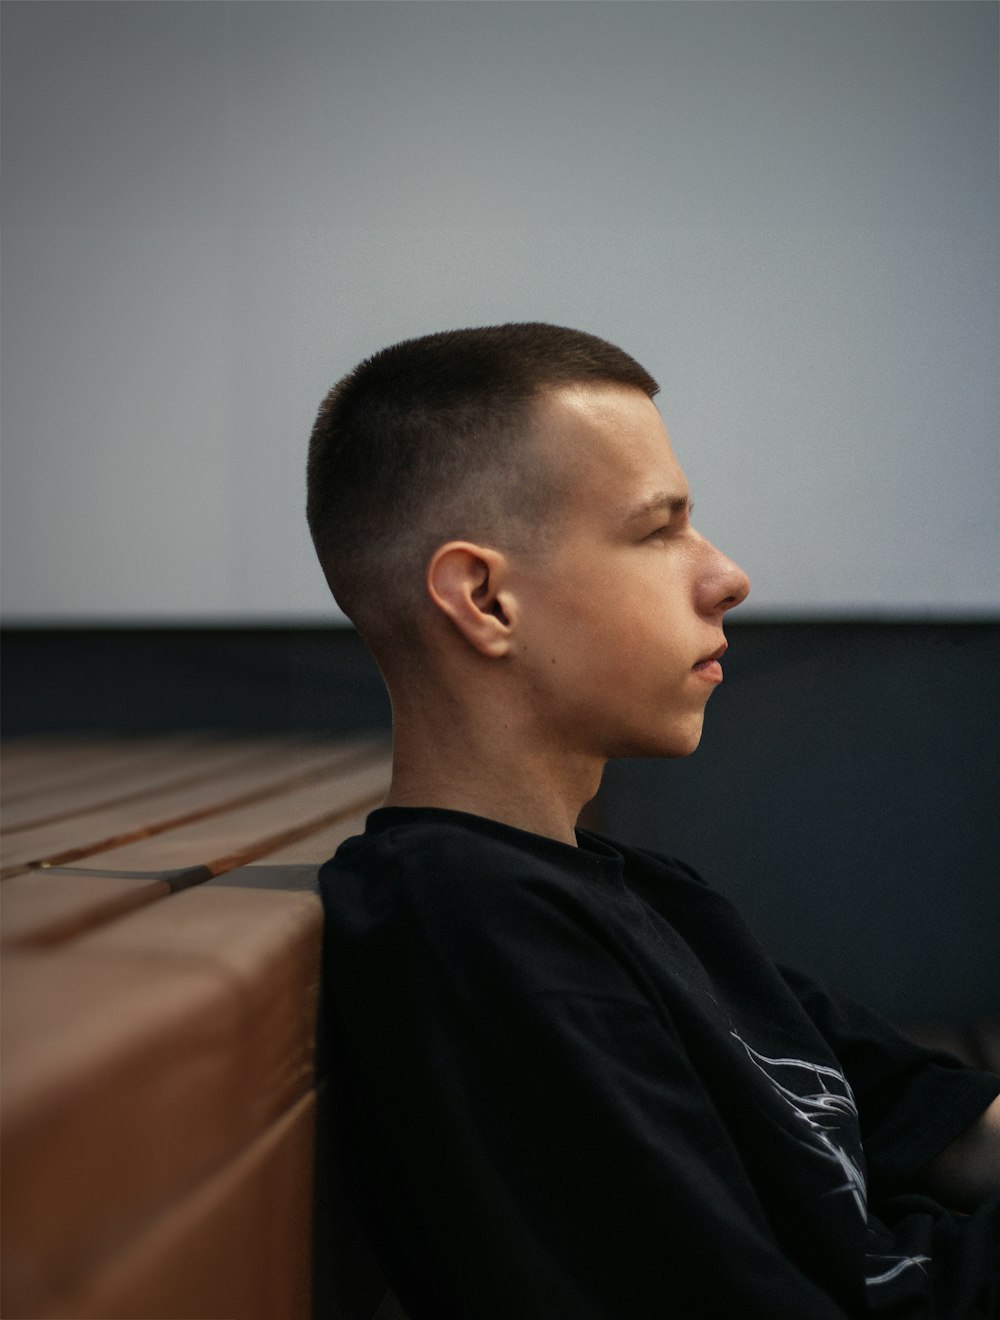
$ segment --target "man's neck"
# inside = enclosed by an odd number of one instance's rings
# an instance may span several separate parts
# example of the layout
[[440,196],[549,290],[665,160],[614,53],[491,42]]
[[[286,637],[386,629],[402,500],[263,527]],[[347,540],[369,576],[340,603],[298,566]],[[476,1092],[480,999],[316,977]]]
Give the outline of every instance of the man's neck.
[[591,757],[585,760],[554,749],[532,747],[529,740],[495,718],[484,724],[394,710],[393,777],[385,806],[436,807],[472,813],[575,846],[576,818],[599,787],[604,763]]

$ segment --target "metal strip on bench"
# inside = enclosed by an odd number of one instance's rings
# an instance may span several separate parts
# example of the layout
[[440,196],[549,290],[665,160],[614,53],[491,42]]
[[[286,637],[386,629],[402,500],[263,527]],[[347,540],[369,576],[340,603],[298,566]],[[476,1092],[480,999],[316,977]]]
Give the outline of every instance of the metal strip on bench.
[[345,839],[363,832],[369,808],[339,818],[331,824],[267,854],[263,864],[257,863],[242,866],[213,878],[212,885],[317,889],[318,867],[331,856]]
[[[270,740],[266,743],[216,738],[188,757],[193,771],[200,755],[214,758],[235,748],[246,752],[250,769],[238,754],[229,771],[211,775],[211,796],[205,802],[206,784],[140,796],[126,805],[130,816],[113,818],[144,822],[125,840],[104,840],[95,853],[93,841],[64,847],[76,827],[110,819],[99,812],[63,822],[58,837],[44,829],[38,836],[51,856],[79,859],[72,864],[30,870],[21,862],[7,862],[7,877],[0,888],[4,911],[4,943],[9,947],[32,947],[60,942],[140,906],[254,862],[261,857],[297,864],[320,862],[335,849],[328,841],[357,831],[357,823],[383,796],[389,780],[389,761],[383,745],[370,739],[332,741]],[[6,846],[28,837],[26,831],[4,840]],[[160,820],[159,813],[171,807],[176,814]],[[273,753],[262,763],[262,750]],[[58,839],[47,849],[44,839]]]

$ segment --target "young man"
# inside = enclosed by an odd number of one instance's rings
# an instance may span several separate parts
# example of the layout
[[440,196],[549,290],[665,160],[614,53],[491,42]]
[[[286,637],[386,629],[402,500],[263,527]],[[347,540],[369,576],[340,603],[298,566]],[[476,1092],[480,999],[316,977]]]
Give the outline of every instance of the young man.
[[394,772],[388,800],[320,872],[326,916],[325,1003],[348,1096],[346,1141],[370,1234],[412,1320],[615,1320],[725,1316],[751,1320],[986,1316],[994,1302],[1000,1179],[1000,1081],[909,1044],[878,1018],[771,964],[730,906],[684,864],[574,829],[612,756],[685,756],[698,746],[706,702],[721,678],[725,616],[749,591],[745,573],[693,529],[689,489],[653,402],[657,383],[624,352],[591,335],[531,323],[432,335],[378,353],[330,391],[316,422],[309,456],[309,525],[332,592],[370,645],[391,693],[394,730]]

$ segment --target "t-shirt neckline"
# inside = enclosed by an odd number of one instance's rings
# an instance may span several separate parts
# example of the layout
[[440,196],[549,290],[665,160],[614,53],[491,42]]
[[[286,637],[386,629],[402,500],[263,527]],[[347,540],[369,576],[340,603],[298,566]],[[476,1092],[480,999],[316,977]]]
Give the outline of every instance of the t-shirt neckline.
[[366,818],[366,834],[379,834],[397,827],[425,823],[449,823],[487,837],[499,839],[534,852],[556,856],[563,864],[594,866],[616,878],[623,876],[624,856],[611,842],[586,830],[576,829],[577,845],[572,845],[545,835],[534,833],[492,818],[451,808],[392,806],[375,808]]

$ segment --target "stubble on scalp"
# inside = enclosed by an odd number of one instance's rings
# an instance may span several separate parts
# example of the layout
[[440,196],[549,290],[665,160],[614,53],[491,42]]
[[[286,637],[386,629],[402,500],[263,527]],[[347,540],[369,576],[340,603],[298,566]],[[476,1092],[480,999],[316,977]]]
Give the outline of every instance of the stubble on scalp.
[[307,514],[317,552],[334,597],[373,647],[412,646],[421,611],[428,609],[425,574],[434,551],[449,540],[464,540],[524,557],[544,555],[556,535],[574,455],[554,452],[544,433],[540,403],[549,391],[597,382],[641,389],[651,398],[658,388],[652,377],[621,349],[592,335],[553,325],[527,323],[445,332],[391,346],[364,362],[334,387],[323,402],[310,441]]

